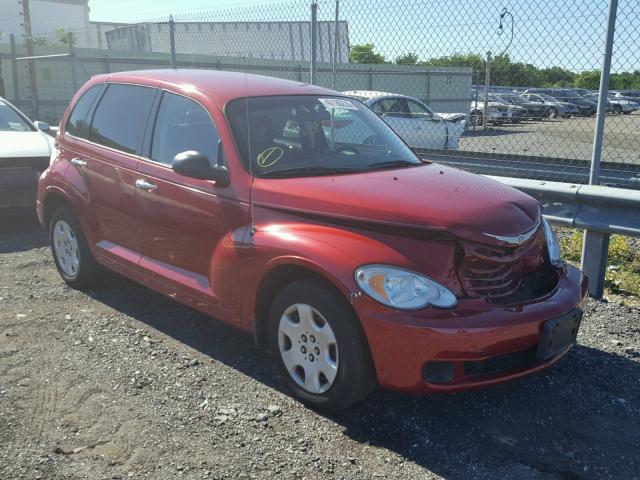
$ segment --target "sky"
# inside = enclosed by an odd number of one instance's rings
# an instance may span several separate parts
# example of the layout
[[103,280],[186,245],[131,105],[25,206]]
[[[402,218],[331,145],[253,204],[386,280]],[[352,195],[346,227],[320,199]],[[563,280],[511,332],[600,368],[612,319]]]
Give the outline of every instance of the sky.
[[[539,67],[559,66],[575,71],[599,69],[601,65],[608,1],[604,0],[340,0],[340,18],[348,21],[350,44],[373,42],[378,51],[391,60],[405,53],[413,52],[423,59],[458,53],[506,52],[515,60],[533,64]],[[310,0],[179,0],[90,0],[90,20],[129,22],[133,21],[163,19],[172,13],[177,20],[214,21],[308,20]],[[640,69],[640,2],[636,0],[620,0],[612,71]],[[318,16],[322,20],[333,20],[335,0],[319,0]],[[503,7],[513,16],[513,40],[510,44],[511,17],[506,15],[503,22],[504,32],[498,36],[498,28]]]

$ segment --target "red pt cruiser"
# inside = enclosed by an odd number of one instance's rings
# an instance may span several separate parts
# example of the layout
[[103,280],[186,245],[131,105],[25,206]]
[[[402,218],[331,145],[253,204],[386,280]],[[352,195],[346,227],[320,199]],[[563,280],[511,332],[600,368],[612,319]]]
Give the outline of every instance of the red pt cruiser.
[[545,369],[563,356],[575,342],[587,283],[581,272],[561,262],[557,240],[533,198],[492,180],[418,159],[395,133],[362,103],[326,89],[290,81],[237,73],[190,70],[164,70],[119,73],[94,77],[78,91],[62,118],[53,162],[39,180],[38,216],[49,233],[55,263],[65,283],[80,289],[96,283],[104,266],[198,310],[253,333],[258,345],[271,351],[295,395],[314,408],[339,410],[362,400],[376,385],[408,392],[447,392],[495,384]]

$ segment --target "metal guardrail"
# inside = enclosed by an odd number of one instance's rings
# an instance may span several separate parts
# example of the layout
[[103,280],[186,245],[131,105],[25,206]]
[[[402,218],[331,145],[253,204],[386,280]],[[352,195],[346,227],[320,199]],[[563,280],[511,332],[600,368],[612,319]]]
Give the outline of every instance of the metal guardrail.
[[583,250],[582,269],[590,280],[589,290],[592,295],[599,296],[603,290],[607,264],[607,253],[610,234],[615,233],[629,236],[640,237],[640,191],[635,191],[596,185],[581,185],[495,176],[487,176],[491,178],[518,189],[534,197],[542,204],[544,216],[553,223],[586,230],[597,233],[600,243],[597,248],[589,248],[585,246]]
[[[458,151],[450,151],[415,149],[417,155],[447,165],[463,169],[480,174],[512,177],[516,178],[544,180],[561,179],[567,183],[585,184],[589,183],[590,161],[584,160],[505,154]],[[609,162],[600,162],[600,184],[612,187],[640,190],[640,165]]]

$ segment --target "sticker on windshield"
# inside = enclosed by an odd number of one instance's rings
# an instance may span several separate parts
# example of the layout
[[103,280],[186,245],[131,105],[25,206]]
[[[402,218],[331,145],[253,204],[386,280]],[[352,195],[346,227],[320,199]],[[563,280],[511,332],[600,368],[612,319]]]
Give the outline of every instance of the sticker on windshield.
[[353,100],[346,98],[319,98],[318,100],[326,107],[324,108],[355,110],[359,110],[360,108],[359,103]]
[[267,168],[274,165],[281,159],[284,154],[284,151],[281,147],[275,146],[268,148],[258,154],[256,158],[256,161],[259,166],[263,168]]

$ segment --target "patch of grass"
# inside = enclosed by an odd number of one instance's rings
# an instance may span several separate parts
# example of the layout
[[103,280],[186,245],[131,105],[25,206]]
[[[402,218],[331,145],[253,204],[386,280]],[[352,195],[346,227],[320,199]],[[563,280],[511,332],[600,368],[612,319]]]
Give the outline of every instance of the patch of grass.
[[[607,273],[605,284],[607,289],[612,293],[640,297],[640,250],[638,243],[627,237],[619,235],[612,235],[610,241]],[[579,266],[582,252],[583,232],[578,230],[564,229],[558,229],[557,231],[563,257],[567,262]]]

